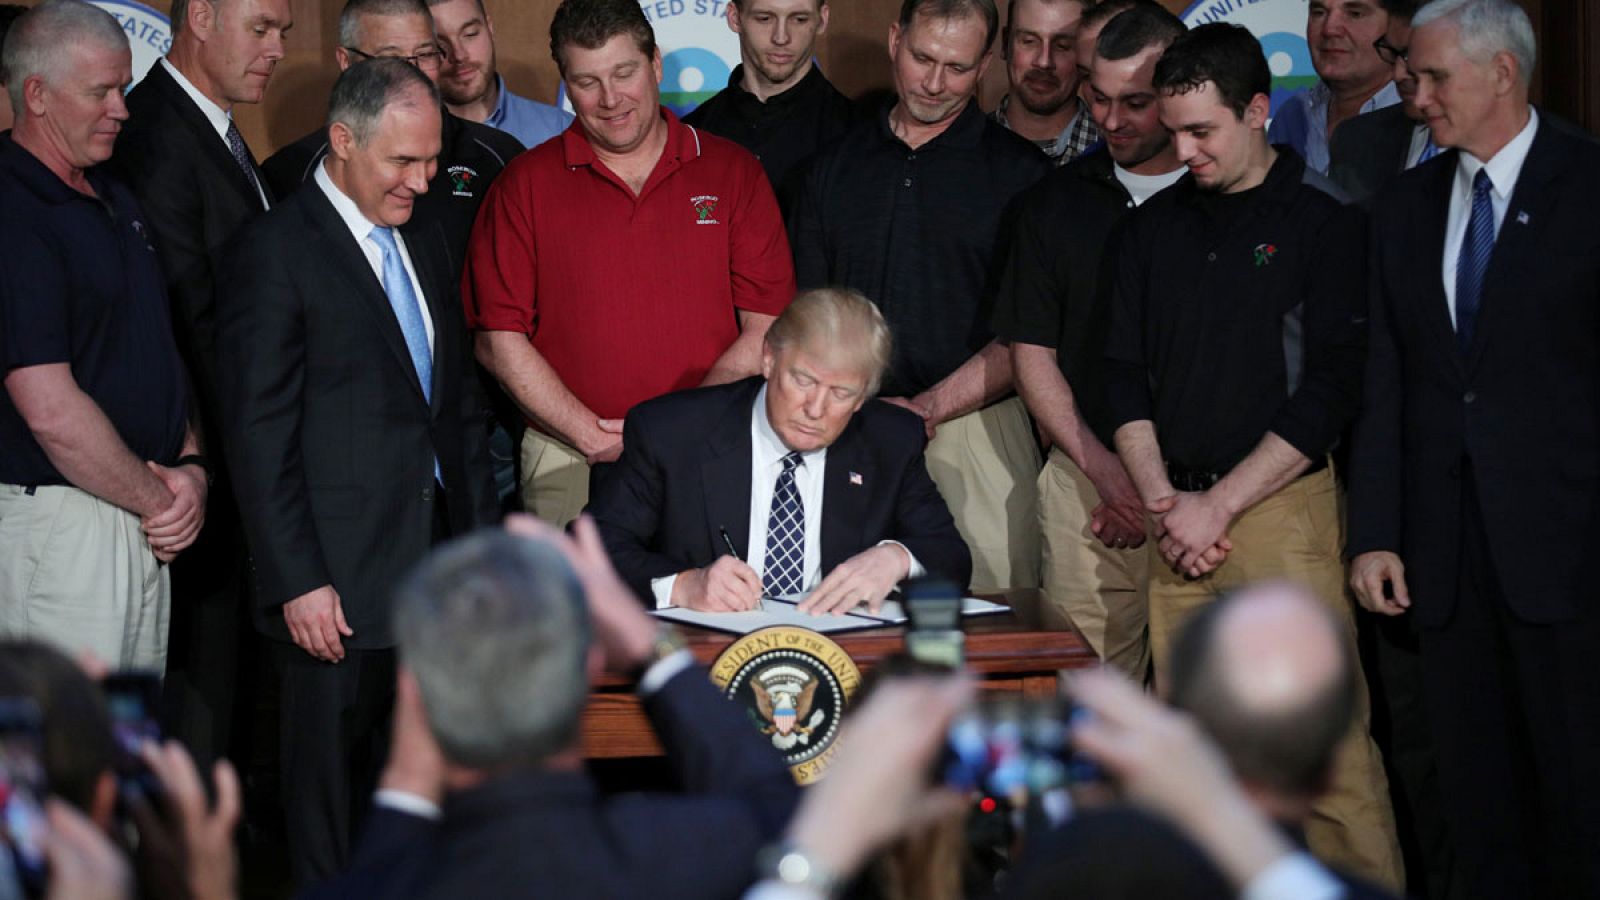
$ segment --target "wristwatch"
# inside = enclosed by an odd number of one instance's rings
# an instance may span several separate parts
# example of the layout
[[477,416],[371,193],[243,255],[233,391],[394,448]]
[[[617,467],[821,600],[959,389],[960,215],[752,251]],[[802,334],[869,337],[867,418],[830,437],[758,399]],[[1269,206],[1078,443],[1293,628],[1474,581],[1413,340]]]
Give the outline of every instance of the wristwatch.
[[681,633],[669,623],[661,622],[652,641],[649,652],[638,668],[638,672],[641,674],[655,664],[687,648],[687,643]]
[[839,878],[815,861],[800,848],[792,843],[786,841],[766,847],[758,854],[757,863],[761,877],[790,887],[815,893],[819,897],[826,898],[833,897],[839,886]]

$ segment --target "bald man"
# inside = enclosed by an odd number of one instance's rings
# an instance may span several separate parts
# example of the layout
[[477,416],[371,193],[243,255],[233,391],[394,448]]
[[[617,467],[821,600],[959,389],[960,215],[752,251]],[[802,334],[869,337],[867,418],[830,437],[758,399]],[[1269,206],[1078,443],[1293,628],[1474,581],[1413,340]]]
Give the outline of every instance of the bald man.
[[1388,817],[1388,794],[1363,796],[1361,791],[1369,782],[1337,777],[1336,759],[1346,751],[1344,745],[1368,740],[1357,714],[1363,701],[1349,620],[1336,619],[1307,587],[1290,582],[1268,582],[1239,589],[1192,616],[1172,648],[1169,704],[1192,715],[1200,727],[1219,745],[1252,802],[1265,814],[1303,838],[1326,834],[1332,823],[1326,812],[1332,806],[1345,818],[1358,811],[1369,821]]

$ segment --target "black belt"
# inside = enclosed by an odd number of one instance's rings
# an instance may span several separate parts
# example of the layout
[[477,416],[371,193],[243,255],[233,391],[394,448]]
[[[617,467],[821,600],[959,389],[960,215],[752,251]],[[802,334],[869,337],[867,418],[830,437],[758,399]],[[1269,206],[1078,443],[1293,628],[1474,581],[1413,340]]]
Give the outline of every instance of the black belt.
[[[1208,490],[1229,473],[1225,471],[1219,472],[1193,469],[1169,461],[1166,466],[1170,483],[1176,490],[1184,492],[1202,492]],[[1328,465],[1328,457],[1320,456],[1298,477],[1304,477],[1326,469]]]

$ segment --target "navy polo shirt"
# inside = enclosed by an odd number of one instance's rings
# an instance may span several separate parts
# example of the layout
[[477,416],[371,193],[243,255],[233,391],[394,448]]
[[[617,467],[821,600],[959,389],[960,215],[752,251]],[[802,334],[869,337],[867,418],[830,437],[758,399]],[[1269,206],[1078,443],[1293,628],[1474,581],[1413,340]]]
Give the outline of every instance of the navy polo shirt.
[[[99,198],[77,192],[7,134],[0,134],[0,244],[7,252],[0,269],[0,369],[8,376],[14,369],[67,362],[78,385],[104,412],[126,445],[139,458],[171,465],[181,451],[187,416],[187,382],[173,337],[162,272],[132,192],[97,168],[86,173]],[[31,485],[67,484],[38,444],[7,391],[0,391],[0,483]]]

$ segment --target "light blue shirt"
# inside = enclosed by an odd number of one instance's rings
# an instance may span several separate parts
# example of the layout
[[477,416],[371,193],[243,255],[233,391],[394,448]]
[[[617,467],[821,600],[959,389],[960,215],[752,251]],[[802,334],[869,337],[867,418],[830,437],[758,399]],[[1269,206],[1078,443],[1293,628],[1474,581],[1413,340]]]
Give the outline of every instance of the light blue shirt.
[[[1288,145],[1301,155],[1308,167],[1327,175],[1330,163],[1327,117],[1332,96],[1331,92],[1324,82],[1319,81],[1310,88],[1287,99],[1274,116],[1268,131],[1268,138],[1271,143]],[[1396,104],[1401,100],[1394,84],[1391,80],[1360,107],[1358,115]]]
[[530,149],[561,133],[572,121],[574,116],[556,107],[513,94],[506,86],[502,77],[497,74],[498,98],[497,105],[484,124],[509,133]]

